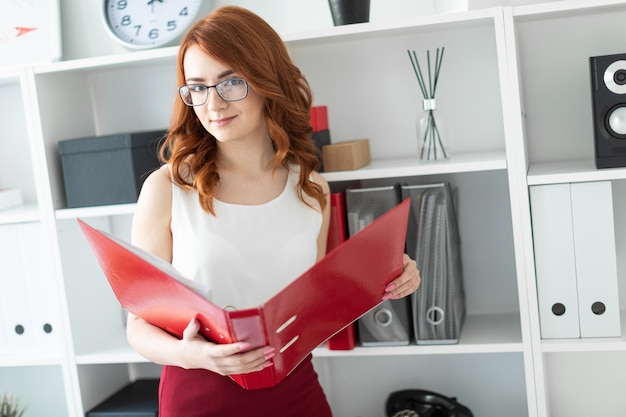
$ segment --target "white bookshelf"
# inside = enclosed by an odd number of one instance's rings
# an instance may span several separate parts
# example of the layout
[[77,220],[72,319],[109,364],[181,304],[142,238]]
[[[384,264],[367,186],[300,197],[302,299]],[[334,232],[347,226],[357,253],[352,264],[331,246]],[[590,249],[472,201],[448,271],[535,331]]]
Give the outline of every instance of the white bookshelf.
[[[328,350],[324,345],[314,350],[314,361],[336,416],[379,417],[387,394],[397,388],[424,388],[455,396],[478,416],[582,417],[589,412],[588,397],[609,397],[595,406],[598,414],[620,415],[622,379],[612,371],[626,364],[624,330],[620,338],[542,340],[539,329],[528,186],[589,181],[610,181],[618,192],[626,185],[626,168],[598,170],[594,166],[588,56],[624,52],[626,0],[564,0],[430,15],[390,16],[363,24],[344,26],[304,25],[297,31],[280,32],[294,59],[312,86],[316,105],[328,105],[332,142],[369,138],[373,163],[358,170],[322,174],[335,185],[358,181],[367,184],[451,182],[458,216],[467,312],[458,344],[358,347],[349,351]],[[166,129],[174,93],[176,47],[136,52],[123,51],[94,33],[100,43],[94,49],[73,35],[85,24],[69,11],[94,7],[76,0],[65,0],[62,14],[68,59],[56,63],[0,68],[0,188],[20,187],[25,205],[0,211],[0,240],[3,229],[23,223],[40,225],[54,260],[50,277],[61,318],[61,349],[58,353],[0,351],[0,390],[14,390],[32,405],[33,415],[43,415],[38,404],[45,398],[46,410],[56,416],[79,417],[107,396],[153,367],[127,345],[122,311],[76,225],[77,218],[127,239],[135,204],[67,208],[57,143],[67,139],[132,131]],[[406,50],[421,52],[446,47],[438,93],[439,110],[445,114],[451,159],[426,163],[417,159],[415,125],[422,101]],[[619,266],[626,262],[626,222],[615,219]],[[626,311],[626,276],[619,278],[621,310]],[[614,193],[616,214],[626,209],[621,193]],[[581,364],[603,384],[576,373]],[[357,380],[368,380],[367,393],[352,383]],[[134,88],[145,93],[130,99],[126,92]],[[270,6],[260,7],[274,23]]]

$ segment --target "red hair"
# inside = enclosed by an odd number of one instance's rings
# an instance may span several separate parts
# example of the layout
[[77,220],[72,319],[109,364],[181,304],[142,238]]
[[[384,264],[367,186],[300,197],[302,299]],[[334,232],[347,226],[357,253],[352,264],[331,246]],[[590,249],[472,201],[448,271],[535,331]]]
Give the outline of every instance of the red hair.
[[[274,171],[279,167],[295,164],[300,167],[298,187],[299,198],[306,203],[303,192],[317,200],[323,210],[326,202],[322,187],[310,180],[310,175],[318,166],[317,152],[311,138],[310,113],[312,94],[309,84],[297,66],[293,63],[281,38],[270,25],[257,15],[244,8],[233,6],[226,6],[217,9],[195,24],[182,40],[177,60],[177,85],[185,84],[183,59],[190,46],[195,45],[242,76],[257,93],[265,98],[265,120],[276,151],[271,161]],[[201,124],[191,107],[186,106],[181,100],[175,100],[168,135],[160,150],[162,159],[171,164],[174,182],[186,189],[197,189],[201,206],[208,212],[215,214],[213,207],[214,188],[219,180],[216,164],[216,140]]]

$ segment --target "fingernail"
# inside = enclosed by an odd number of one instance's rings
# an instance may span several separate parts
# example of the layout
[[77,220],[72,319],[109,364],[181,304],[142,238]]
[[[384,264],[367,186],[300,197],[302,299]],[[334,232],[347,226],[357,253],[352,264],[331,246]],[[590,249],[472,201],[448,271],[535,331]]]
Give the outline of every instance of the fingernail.
[[239,350],[243,351],[248,350],[249,350],[250,346],[250,344],[245,342],[243,343],[241,343],[240,347],[239,345]]
[[391,298],[392,298],[392,295],[390,293],[386,293],[382,296],[382,300],[385,301]]
[[270,360],[272,358],[277,354],[274,353],[268,353],[270,354],[266,354],[265,357],[266,360]]
[[265,364],[264,368],[267,368],[274,365],[272,362],[267,362],[269,363]]
[[395,288],[395,284],[391,283],[392,284],[387,285],[385,289],[385,292],[389,292],[393,290]]

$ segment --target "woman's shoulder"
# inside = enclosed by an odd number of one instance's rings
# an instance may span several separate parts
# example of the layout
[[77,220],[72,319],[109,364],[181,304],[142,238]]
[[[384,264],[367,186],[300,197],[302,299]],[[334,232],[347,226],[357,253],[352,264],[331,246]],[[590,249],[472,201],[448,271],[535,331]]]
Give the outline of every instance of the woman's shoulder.
[[171,201],[171,193],[172,183],[170,170],[167,165],[164,165],[149,174],[142,185],[138,200],[138,204],[142,205],[147,203],[150,204],[160,204],[166,202],[167,200]]
[[[309,180],[321,186],[326,194],[328,192],[329,186],[327,181],[320,173],[316,171],[312,171],[309,175]],[[290,174],[295,178],[298,178],[300,171],[300,166],[296,164],[290,164],[289,169]]]
[[171,187],[172,181],[171,170],[169,165],[165,164],[150,173],[144,182],[142,186],[142,192],[144,188],[156,188],[161,190],[165,187]]
[[325,194],[329,194],[329,185],[327,181],[319,172],[315,171],[313,171],[310,176],[311,181],[321,186]]

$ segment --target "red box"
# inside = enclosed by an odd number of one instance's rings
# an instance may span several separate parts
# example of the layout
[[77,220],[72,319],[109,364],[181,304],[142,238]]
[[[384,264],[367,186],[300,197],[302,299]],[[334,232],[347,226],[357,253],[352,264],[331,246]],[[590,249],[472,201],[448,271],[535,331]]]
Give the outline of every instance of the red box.
[[313,106],[311,109],[310,123],[313,129],[313,132],[317,132],[327,130],[329,130],[328,119],[327,106]]

